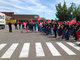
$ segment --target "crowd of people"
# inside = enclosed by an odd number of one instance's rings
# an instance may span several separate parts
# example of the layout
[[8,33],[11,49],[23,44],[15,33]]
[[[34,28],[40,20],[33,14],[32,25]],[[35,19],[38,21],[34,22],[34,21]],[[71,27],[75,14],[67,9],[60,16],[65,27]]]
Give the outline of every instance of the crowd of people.
[[[16,30],[17,29],[21,29],[23,30],[21,31],[26,30],[26,32],[30,32],[28,31],[35,32],[33,31],[37,32],[41,32],[47,35],[54,35],[54,38],[57,38],[58,36],[58,40],[63,40],[61,39],[69,40],[70,36],[73,36],[75,41],[78,41],[79,40],[80,28],[80,24],[78,23],[71,25],[70,25],[65,22],[61,23],[50,21],[51,22],[45,21],[47,22],[28,22],[24,23],[26,22],[16,24],[18,23],[15,23],[14,25]],[[10,32],[12,32],[11,29],[10,30],[9,28]]]

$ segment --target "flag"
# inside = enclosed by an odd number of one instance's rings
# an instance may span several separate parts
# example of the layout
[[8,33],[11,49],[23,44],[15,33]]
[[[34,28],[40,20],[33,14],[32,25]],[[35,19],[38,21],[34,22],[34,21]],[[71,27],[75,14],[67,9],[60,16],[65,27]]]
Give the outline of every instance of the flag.
[[47,21],[49,22],[51,20],[48,19]]
[[16,22],[19,23],[19,20]]
[[62,23],[64,22],[60,21],[57,23],[64,24]]
[[69,24],[69,21],[66,21],[66,24]]
[[33,22],[33,19],[31,17],[31,22]]
[[76,23],[76,17],[68,23],[71,25]]
[[76,22],[79,23],[80,23],[80,21]]
[[41,20],[39,15],[38,17],[38,21],[36,22],[39,22]]

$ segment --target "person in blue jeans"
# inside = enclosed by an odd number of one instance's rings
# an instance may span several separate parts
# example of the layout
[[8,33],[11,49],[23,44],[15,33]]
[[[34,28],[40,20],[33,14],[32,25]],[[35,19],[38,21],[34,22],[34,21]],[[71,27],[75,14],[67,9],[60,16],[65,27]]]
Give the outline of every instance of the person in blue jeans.
[[62,39],[66,38],[65,37],[65,26],[63,24],[62,31]]
[[70,31],[69,28],[66,27],[65,35],[65,39],[68,40],[69,40],[70,35]]

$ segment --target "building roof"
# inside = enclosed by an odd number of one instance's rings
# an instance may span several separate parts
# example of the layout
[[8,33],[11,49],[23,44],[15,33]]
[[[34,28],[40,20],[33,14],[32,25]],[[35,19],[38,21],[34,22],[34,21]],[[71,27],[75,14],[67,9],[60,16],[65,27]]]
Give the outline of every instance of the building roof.
[[5,14],[0,12],[0,14],[5,15]]
[[14,13],[15,12],[0,12],[3,13],[8,16],[13,17]]
[[0,12],[3,13],[15,13],[13,12]]

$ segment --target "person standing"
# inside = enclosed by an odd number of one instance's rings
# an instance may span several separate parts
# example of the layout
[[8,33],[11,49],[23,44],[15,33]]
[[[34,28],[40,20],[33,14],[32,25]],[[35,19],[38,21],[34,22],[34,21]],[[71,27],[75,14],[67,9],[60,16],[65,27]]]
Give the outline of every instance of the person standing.
[[31,22],[29,26],[31,33],[33,30],[33,23]]
[[58,27],[58,40],[61,40],[62,38],[62,26],[60,24]]
[[51,34],[53,35],[54,34],[53,29],[53,25],[55,24],[51,23],[50,26],[51,24]]
[[76,37],[78,41],[79,39],[79,37],[80,27],[77,27],[76,33]]
[[19,22],[19,29],[21,29],[21,22]]
[[65,25],[62,25],[62,39],[66,38],[65,37]]
[[55,39],[57,36],[57,32],[58,24],[55,23],[55,30],[54,28]]
[[36,26],[35,28],[35,23],[33,23],[33,32],[35,32]]
[[74,41],[77,41],[76,30],[76,26],[74,26],[74,39],[75,37]]
[[17,23],[15,23],[15,30],[19,29],[17,27]]
[[39,27],[41,33],[42,31],[42,22],[40,22]]
[[75,27],[74,34],[75,40],[73,41],[78,41],[79,39],[80,27],[79,23],[78,25],[77,23]]
[[10,21],[8,24],[9,28],[9,32],[12,32],[12,23]]
[[36,32],[38,32],[38,23],[36,23]]
[[65,34],[65,39],[68,40],[69,40],[70,34],[69,28],[67,26],[66,28],[65,31],[66,29]]
[[28,33],[29,26],[29,22],[26,22],[26,30]]

